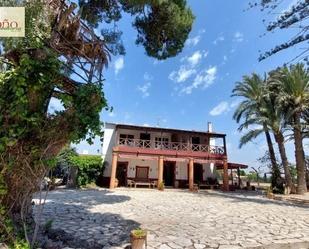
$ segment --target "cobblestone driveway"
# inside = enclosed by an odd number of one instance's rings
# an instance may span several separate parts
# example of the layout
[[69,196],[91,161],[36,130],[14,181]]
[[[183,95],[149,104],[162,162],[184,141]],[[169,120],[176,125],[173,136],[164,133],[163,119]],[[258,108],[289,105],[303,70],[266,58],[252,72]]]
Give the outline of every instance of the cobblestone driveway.
[[[42,223],[53,219],[52,228],[62,230],[76,247],[86,247],[87,242],[93,248],[123,248],[128,244],[130,230],[140,226],[148,230],[148,249],[158,248],[162,249],[179,248],[211,248],[230,249],[248,247],[265,248],[261,246],[272,244],[269,248],[309,248],[309,207],[299,206],[287,203],[269,200],[257,194],[241,193],[228,193],[214,192],[190,193],[186,191],[168,190],[161,192],[156,190],[130,189],[118,189],[112,193],[106,190],[62,190],[50,192],[43,212]],[[280,243],[290,243],[290,246],[284,246]]]

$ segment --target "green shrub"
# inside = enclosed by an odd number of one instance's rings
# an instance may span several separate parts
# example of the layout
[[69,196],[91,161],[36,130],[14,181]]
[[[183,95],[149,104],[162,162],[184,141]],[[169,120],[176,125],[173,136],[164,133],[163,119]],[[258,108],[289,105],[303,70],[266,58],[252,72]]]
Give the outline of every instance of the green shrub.
[[52,228],[52,225],[53,221],[54,220],[50,219],[44,224],[44,231],[47,232]]
[[165,189],[165,185],[163,180],[162,182],[159,183],[158,188],[159,190],[163,191]]
[[[96,183],[99,177],[102,176],[104,168],[102,157],[99,155],[79,155],[74,148],[66,147],[57,155],[56,167],[53,171],[53,176],[56,176],[62,178],[64,183],[66,183],[68,179],[74,178],[74,186],[86,186],[87,184]],[[77,175],[71,173],[71,168],[77,168]]]
[[29,244],[29,243],[22,239],[16,239],[14,242],[14,244],[9,246],[9,249],[29,249],[31,248]]
[[104,168],[103,163],[101,156],[97,155],[77,155],[79,156],[74,156],[70,158],[71,163],[73,166],[78,168],[77,181],[77,185],[80,186],[84,186],[88,184],[96,182],[98,178],[103,172]]
[[131,231],[131,236],[135,237],[136,238],[143,238],[147,236],[147,231],[140,228],[138,228],[136,229]]

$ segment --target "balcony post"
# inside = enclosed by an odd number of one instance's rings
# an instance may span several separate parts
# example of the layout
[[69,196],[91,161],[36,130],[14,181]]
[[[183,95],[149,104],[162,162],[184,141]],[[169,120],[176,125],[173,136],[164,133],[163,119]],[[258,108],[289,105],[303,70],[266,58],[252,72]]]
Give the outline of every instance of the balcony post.
[[241,184],[240,171],[240,167],[237,168],[238,182],[238,186],[240,189]]
[[157,186],[159,190],[160,187],[159,186],[163,181],[163,169],[164,169],[163,165],[164,161],[163,160],[163,156],[159,156],[158,161],[158,182]]
[[228,163],[226,159],[223,162],[223,190],[225,191],[229,191],[229,183],[228,168]]
[[111,170],[110,185],[110,189],[116,188],[115,187],[115,182],[116,176],[117,166],[118,154],[117,152],[113,152],[112,157],[112,166]]
[[192,191],[194,190],[194,162],[193,158],[190,158],[189,161],[189,177],[188,175],[189,181],[189,190]]
[[224,135],[223,139],[224,147],[224,155],[227,155],[226,144],[226,138]]

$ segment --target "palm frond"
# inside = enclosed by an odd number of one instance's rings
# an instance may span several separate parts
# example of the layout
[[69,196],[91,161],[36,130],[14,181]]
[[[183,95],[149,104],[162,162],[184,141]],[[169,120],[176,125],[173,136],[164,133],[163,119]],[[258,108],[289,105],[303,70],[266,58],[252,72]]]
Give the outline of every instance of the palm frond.
[[239,147],[240,148],[244,145],[253,140],[265,131],[263,130],[265,129],[261,128],[259,129],[251,130],[245,134],[240,138],[240,142]]

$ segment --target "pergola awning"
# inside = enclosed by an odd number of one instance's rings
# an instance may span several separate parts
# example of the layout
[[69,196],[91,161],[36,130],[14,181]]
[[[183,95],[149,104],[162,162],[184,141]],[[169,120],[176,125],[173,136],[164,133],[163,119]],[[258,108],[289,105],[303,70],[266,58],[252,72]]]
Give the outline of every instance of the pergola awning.
[[[228,169],[239,169],[237,168],[241,169],[245,169],[248,168],[248,165],[236,163],[233,163],[229,162],[228,165]],[[223,164],[216,164],[216,168],[220,170],[221,169],[223,169]]]

